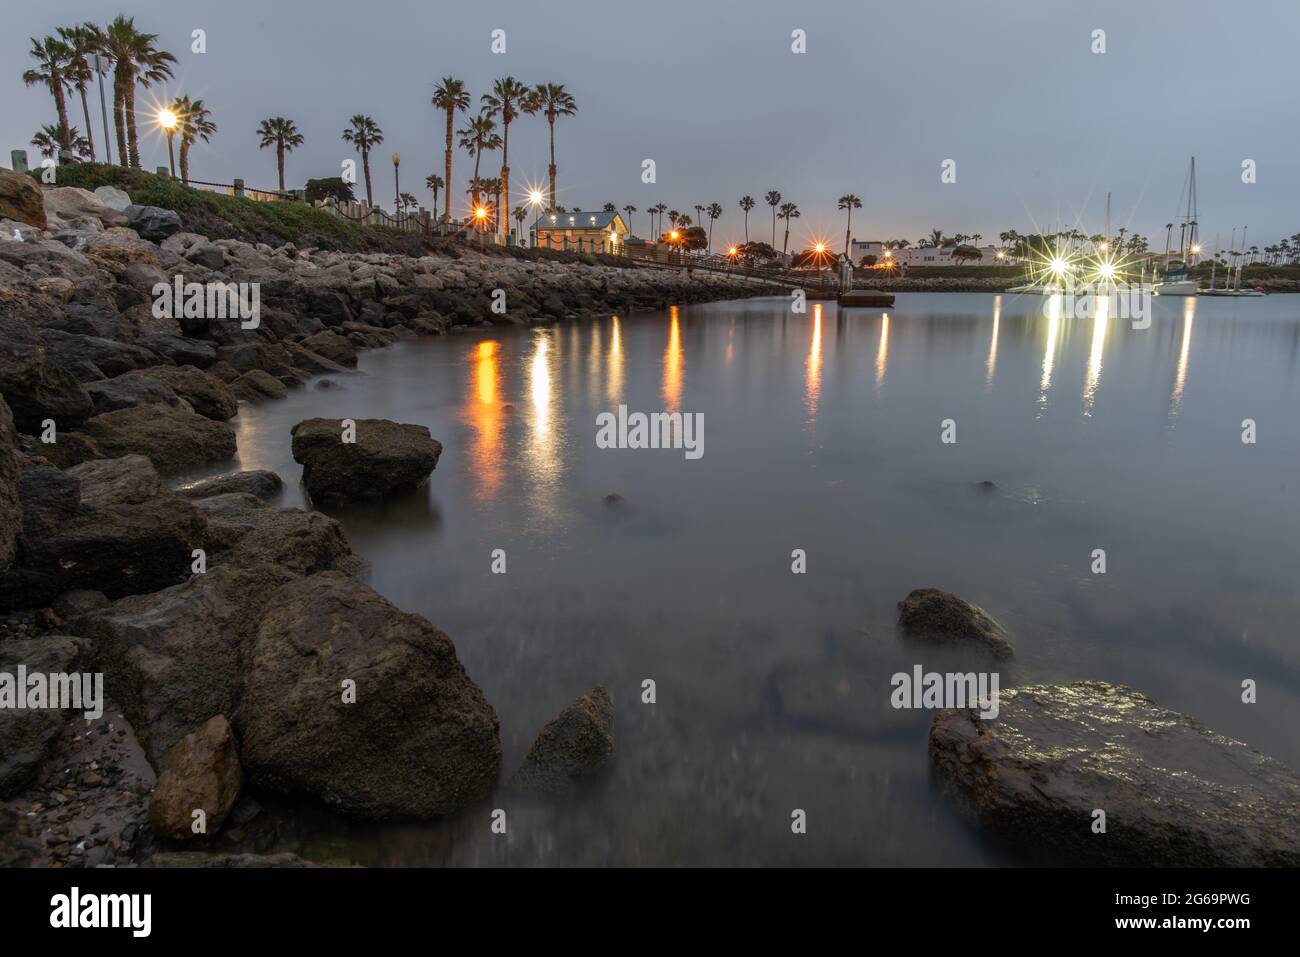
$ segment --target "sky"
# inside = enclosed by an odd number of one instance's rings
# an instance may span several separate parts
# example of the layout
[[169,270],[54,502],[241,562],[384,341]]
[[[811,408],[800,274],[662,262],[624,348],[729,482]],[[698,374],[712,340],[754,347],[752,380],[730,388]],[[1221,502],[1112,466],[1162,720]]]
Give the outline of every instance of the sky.
[[[771,213],[762,196],[774,188],[803,212],[791,226],[791,248],[822,238],[842,245],[846,224],[835,200],[847,192],[862,198],[852,230],[856,239],[920,238],[935,228],[994,240],[1003,229],[1103,231],[1107,191],[1112,195],[1111,225],[1146,234],[1157,249],[1179,208],[1190,156],[1197,156],[1200,238],[1211,249],[1246,223],[1259,246],[1300,231],[1300,140],[1294,68],[1300,44],[1300,0],[981,0],[806,0],[655,0],[446,2],[442,0],[119,0],[7,4],[0,54],[2,156],[54,120],[53,100],[43,88],[22,86],[29,38],[84,19],[103,24],[122,11],[179,58],[174,81],[137,95],[139,106],[177,93],[205,100],[220,132],[192,153],[193,178],[274,188],[275,150],[259,150],[255,129],[268,116],[293,119],[307,140],[287,161],[288,186],[338,173],[354,152],[339,136],[354,112],[373,116],[386,139],[371,157],[377,202],[392,204],[392,152],[401,153],[402,189],[431,204],[424,177],[443,168],[445,120],[429,103],[435,81],[449,74],[467,81],[475,103],[497,77],[564,84],[577,100],[578,114],[557,121],[558,203],[573,208],[634,205],[633,232],[648,235],[647,208],[660,202],[694,215],[694,205],[721,204],[714,243],[744,240],[740,197],[749,193],[760,204],[749,216],[750,239],[771,239]],[[521,116],[510,128],[512,192],[546,181],[547,128],[542,117]],[[166,165],[166,142],[153,133],[144,140],[142,164]],[[457,149],[453,174],[460,203],[473,160]],[[499,154],[487,154],[481,176],[498,175]],[[193,30],[205,31],[206,53],[191,52]],[[505,30],[505,53],[492,52],[492,31]],[[1254,160],[1255,183],[1241,182],[1246,160]],[[804,31],[806,52],[792,52],[795,30]],[[655,182],[642,182],[646,159],[654,160]],[[944,161],[953,160],[956,182],[943,182]],[[1094,52],[1096,30],[1104,31],[1105,52]],[[85,126],[74,95],[73,124]],[[92,99],[98,146],[104,137]]]

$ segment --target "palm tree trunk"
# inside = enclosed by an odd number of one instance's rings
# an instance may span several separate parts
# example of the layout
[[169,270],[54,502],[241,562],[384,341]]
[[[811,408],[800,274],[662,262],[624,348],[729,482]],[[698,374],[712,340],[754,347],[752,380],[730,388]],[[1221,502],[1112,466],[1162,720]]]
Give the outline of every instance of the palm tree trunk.
[[851,209],[847,210],[846,229],[846,235],[845,254],[847,257],[850,253],[849,247],[850,245],[851,223]]
[[282,193],[285,188],[285,178],[284,174],[285,164],[285,158],[284,141],[282,137],[277,139],[277,160],[279,183],[279,188]]
[[140,163],[138,147],[138,133],[134,106],[135,100],[135,84],[134,77],[130,77],[130,82],[125,91],[126,122],[127,126],[127,139],[129,154],[129,165],[134,168],[140,168]]
[[783,240],[783,251],[782,249],[783,256],[786,254],[788,245],[789,221],[787,217]]
[[367,204],[373,207],[371,179],[370,170],[368,160],[368,150],[362,150],[364,176],[365,180],[367,199]]
[[773,210],[772,215],[773,216],[772,223],[772,245],[774,248],[775,240],[776,216],[776,208],[774,205],[771,210]]
[[454,107],[449,107],[447,111],[446,130],[445,177],[444,187],[447,191],[445,195],[443,220],[444,224],[450,221],[450,205],[452,193],[453,133]]
[[181,142],[179,154],[179,165],[182,184],[188,186],[189,180],[189,156],[190,140],[183,136]]
[[65,91],[62,78],[57,71],[51,69],[51,88],[56,102],[56,106],[60,127],[60,141],[63,148],[70,151],[72,147],[71,130],[67,110]]
[[83,113],[86,125],[85,127],[87,140],[90,147],[91,157],[92,161],[97,161],[93,131],[89,113],[87,97],[85,85],[84,84],[79,87],[79,92],[83,109]]
[[748,210],[744,210],[744,229],[745,241],[747,245],[749,243],[748,234]]
[[129,158],[127,146],[125,77],[120,66],[115,72],[114,81],[114,121],[117,144],[119,166],[129,166]]
[[509,123],[504,120],[505,115],[503,110],[503,147],[501,173],[501,189],[497,195],[497,211],[501,234],[504,238],[508,232],[508,209],[503,209],[502,194],[506,197],[505,205],[508,206],[509,186],[508,149],[508,135]]
[[550,136],[550,162],[548,170],[549,174],[549,179],[551,203],[551,210],[556,209],[556,169],[555,156],[554,123],[555,119],[554,115],[548,115],[548,120]]

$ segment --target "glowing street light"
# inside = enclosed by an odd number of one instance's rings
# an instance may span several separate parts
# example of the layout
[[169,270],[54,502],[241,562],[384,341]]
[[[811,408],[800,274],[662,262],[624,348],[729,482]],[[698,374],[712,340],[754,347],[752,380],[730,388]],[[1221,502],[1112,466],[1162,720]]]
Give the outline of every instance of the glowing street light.
[[399,153],[395,152],[390,156],[394,167],[395,189],[395,212],[400,223],[402,209],[399,178],[399,170],[401,158]]
[[174,133],[179,123],[179,119],[174,111],[163,107],[157,113],[156,120],[166,135],[168,146],[170,175],[174,178],[176,174],[173,145]]

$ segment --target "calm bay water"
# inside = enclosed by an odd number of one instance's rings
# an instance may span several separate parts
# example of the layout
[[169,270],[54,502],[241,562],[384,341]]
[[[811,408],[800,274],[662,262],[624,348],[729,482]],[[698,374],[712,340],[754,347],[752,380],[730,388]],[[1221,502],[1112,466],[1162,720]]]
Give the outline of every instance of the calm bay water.
[[[547,807],[504,796],[450,823],[374,828],[303,816],[290,840],[308,856],[373,864],[981,864],[1007,861],[956,820],[930,787],[925,712],[884,712],[894,671],[944,667],[945,661],[897,636],[894,605],[914,587],[944,587],[984,606],[1012,632],[1018,657],[1001,667],[1002,685],[1095,678],[1125,683],[1300,768],[1300,648],[1296,583],[1300,568],[1300,296],[1241,301],[1157,299],[1151,328],[1135,331],[1127,321],[1046,316],[1039,297],[900,294],[895,309],[841,311],[829,303],[795,316],[784,299],[723,303],[546,328],[476,330],[363,354],[359,375],[336,377],[342,389],[297,389],[286,400],[244,409],[237,421],[241,468],[274,468],[288,482],[283,504],[303,505],[288,430],[304,417],[377,417],[428,425],[445,450],[426,490],[384,505],[334,510],[379,592],[444,629],[500,716],[508,776],[543,722],[595,683],[608,687],[615,705],[616,760],[606,781],[573,803]],[[704,457],[691,462],[678,450],[599,450],[595,416],[618,408],[704,414]],[[827,693],[793,715],[772,678],[793,670]],[[490,808],[507,809],[508,836],[489,833]],[[1242,679],[1259,681],[1259,704],[1240,703]],[[508,574],[491,574],[491,551],[506,550]],[[791,834],[791,811],[807,811],[807,835]],[[794,548],[807,551],[807,575],[790,573]],[[957,443],[940,443],[941,420],[955,419]],[[1106,549],[1107,575],[1090,573],[1095,548]],[[1244,418],[1257,421],[1258,443],[1241,443]],[[657,704],[641,703],[642,680],[656,682]]]

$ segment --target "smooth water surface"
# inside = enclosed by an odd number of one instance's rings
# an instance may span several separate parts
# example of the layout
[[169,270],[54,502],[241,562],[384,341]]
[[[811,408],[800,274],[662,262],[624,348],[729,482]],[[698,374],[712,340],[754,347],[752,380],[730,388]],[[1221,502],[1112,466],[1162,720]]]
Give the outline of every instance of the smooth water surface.
[[[933,793],[926,754],[927,713],[889,710],[890,675],[918,664],[944,671],[945,660],[895,634],[895,604],[915,587],[944,587],[982,605],[1011,631],[1018,655],[1000,668],[1002,685],[1097,678],[1125,683],[1300,768],[1300,657],[1295,586],[1300,573],[1300,298],[1156,300],[1150,329],[1115,318],[1071,318],[1034,297],[901,293],[894,309],[840,311],[830,303],[794,315],[785,299],[722,303],[545,328],[487,328],[370,351],[335,390],[307,387],[237,418],[241,468],[274,468],[288,483],[284,504],[303,504],[288,430],[308,416],[384,418],[427,425],[445,450],[426,489],[386,505],[333,510],[384,596],[444,629],[500,716],[508,776],[543,722],[596,683],[615,700],[617,755],[608,779],[577,801],[535,806],[504,795],[450,823],[372,828],[330,820],[302,828],[305,854],[372,864],[968,864],[1005,863]],[[705,451],[597,449],[596,415],[622,404],[632,411],[703,413]],[[792,715],[773,676],[792,673],[815,690]],[[508,810],[508,835],[489,833],[491,808]],[[1259,703],[1241,704],[1241,681],[1258,681]],[[807,834],[791,834],[792,810],[807,811]],[[507,574],[491,573],[493,549],[506,550]],[[791,574],[793,549],[806,551],[807,574]],[[956,443],[940,442],[943,420],[955,420]],[[1256,422],[1257,442],[1243,444],[1243,419]],[[1105,549],[1107,573],[1093,574],[1094,550]],[[644,680],[655,681],[656,704],[642,703]]]

